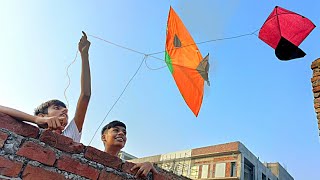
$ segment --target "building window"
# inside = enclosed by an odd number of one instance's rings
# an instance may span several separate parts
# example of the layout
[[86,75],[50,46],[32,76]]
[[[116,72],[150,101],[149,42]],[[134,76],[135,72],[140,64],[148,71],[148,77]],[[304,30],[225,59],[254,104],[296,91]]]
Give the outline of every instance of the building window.
[[266,175],[262,173],[262,180],[266,180]]
[[245,158],[244,159],[244,180],[254,180],[254,166],[250,161]]
[[215,167],[215,177],[225,177],[225,175],[226,163],[217,163]]
[[208,178],[208,173],[209,165],[202,165],[202,170],[201,177],[202,179],[207,178]]
[[200,166],[193,166],[191,167],[190,178],[193,179],[198,179],[199,167]]
[[231,162],[231,168],[230,172],[231,170],[230,174],[231,172],[230,177],[236,177],[236,162]]

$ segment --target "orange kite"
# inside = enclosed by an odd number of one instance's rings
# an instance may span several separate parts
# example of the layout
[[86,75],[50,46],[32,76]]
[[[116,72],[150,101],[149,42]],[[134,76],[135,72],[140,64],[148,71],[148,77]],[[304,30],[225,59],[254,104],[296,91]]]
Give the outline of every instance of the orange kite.
[[203,59],[201,54],[193,39],[184,25],[172,7],[170,8],[167,25],[166,47],[165,56],[165,60],[169,69],[173,76],[182,96],[187,104],[194,114],[197,117],[202,103],[204,87],[204,81],[208,81],[207,82],[209,86],[208,74],[209,66],[208,58],[209,60],[209,54]]

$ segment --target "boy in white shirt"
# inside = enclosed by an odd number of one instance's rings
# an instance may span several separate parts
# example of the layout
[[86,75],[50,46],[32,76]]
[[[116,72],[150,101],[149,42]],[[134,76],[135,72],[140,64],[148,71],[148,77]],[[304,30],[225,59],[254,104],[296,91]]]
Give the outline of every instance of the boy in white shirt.
[[82,61],[81,78],[81,91],[80,96],[77,103],[77,106],[74,118],[71,121],[68,126],[68,110],[63,102],[56,100],[50,100],[42,104],[35,109],[34,116],[28,114],[15,109],[3,106],[0,106],[0,112],[1,112],[13,117],[18,120],[23,121],[31,122],[36,124],[42,128],[49,129],[57,133],[67,136],[71,138],[76,142],[80,142],[81,137],[81,133],[85,117],[91,94],[91,81],[88,51],[91,43],[87,40],[87,35],[82,31],[83,35],[78,45],[78,48],[80,52]]

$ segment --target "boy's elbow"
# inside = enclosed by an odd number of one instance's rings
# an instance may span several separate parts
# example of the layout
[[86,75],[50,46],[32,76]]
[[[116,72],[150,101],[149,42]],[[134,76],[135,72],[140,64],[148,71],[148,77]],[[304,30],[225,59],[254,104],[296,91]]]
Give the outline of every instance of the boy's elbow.
[[81,99],[88,101],[90,100],[91,96],[91,91],[87,92],[81,93],[80,98],[81,96]]
[[91,90],[90,90],[86,92],[85,95],[87,97],[90,99],[91,95]]

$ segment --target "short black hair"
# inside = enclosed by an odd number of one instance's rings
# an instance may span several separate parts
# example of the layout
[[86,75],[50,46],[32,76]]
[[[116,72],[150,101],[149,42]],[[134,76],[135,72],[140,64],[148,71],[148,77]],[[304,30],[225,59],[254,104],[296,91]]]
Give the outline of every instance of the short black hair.
[[48,114],[48,108],[53,105],[58,106],[60,106],[66,108],[66,106],[63,102],[59,100],[53,99],[54,100],[50,100],[43,103],[37,107],[34,111],[34,115],[36,116],[41,113],[44,114]]
[[124,127],[126,130],[126,125],[124,123],[117,120],[115,120],[111,122],[106,125],[102,128],[101,135],[103,135],[105,131],[111,128],[113,128],[117,126]]

